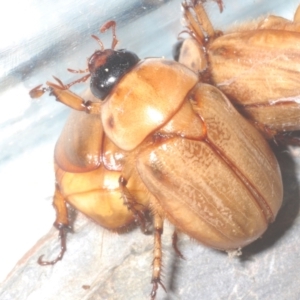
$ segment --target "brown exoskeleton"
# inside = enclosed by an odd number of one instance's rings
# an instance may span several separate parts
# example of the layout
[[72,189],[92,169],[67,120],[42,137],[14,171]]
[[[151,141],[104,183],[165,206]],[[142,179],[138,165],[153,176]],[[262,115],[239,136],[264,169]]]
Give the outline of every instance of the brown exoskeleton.
[[[30,92],[32,97],[39,97],[46,91],[55,96],[57,100],[74,109],[56,145],[55,154],[56,190],[53,202],[57,212],[55,225],[59,230],[61,238],[61,253],[52,261],[38,260],[41,265],[54,264],[62,258],[66,249],[65,240],[66,231],[69,225],[67,202],[105,228],[112,230],[118,230],[136,221],[145,229],[145,211],[151,211],[153,219],[154,244],[151,299],[155,298],[158,285],[163,285],[161,281],[162,247],[161,242],[164,220],[170,221],[177,230],[210,247],[222,250],[232,250],[241,248],[259,238],[275,218],[282,202],[282,183],[277,161],[263,136],[246,120],[238,113],[223,93],[213,86],[199,82],[198,75],[180,63],[159,58],[139,59],[134,53],[124,50],[116,50],[115,22],[111,21],[103,25],[101,32],[113,27],[113,40],[111,49],[104,49],[100,40],[96,38],[101,46],[88,60],[88,74],[75,82],[65,85],[58,79],[58,84],[47,82],[47,88],[37,87]],[[68,90],[73,84],[86,80],[91,77],[90,88],[94,98],[87,101]]]
[[[184,40],[180,51],[177,55],[178,61],[184,64],[199,74],[201,81],[215,85],[227,96],[237,109],[257,127],[268,138],[283,139],[283,132],[300,130],[300,107],[299,103],[300,95],[300,62],[299,58],[300,44],[300,11],[299,6],[294,16],[294,22],[275,16],[269,16],[259,21],[234,27],[231,31],[225,33],[214,29],[203,6],[203,0],[183,1],[184,18],[191,38]],[[218,6],[222,9],[222,1],[218,0]],[[290,142],[299,144],[299,141],[290,140]]]

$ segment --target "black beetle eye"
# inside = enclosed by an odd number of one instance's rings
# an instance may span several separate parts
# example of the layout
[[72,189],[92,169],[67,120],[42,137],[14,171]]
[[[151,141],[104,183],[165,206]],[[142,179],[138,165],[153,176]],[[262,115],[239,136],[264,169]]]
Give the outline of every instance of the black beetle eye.
[[126,73],[134,66],[138,63],[139,59],[137,55],[132,52],[124,50],[120,50],[116,51],[111,49],[107,49],[103,51],[96,51],[92,56],[89,61],[89,69],[91,76],[90,87],[92,92],[94,96],[102,100],[104,100],[111,91],[115,85],[122,77]]

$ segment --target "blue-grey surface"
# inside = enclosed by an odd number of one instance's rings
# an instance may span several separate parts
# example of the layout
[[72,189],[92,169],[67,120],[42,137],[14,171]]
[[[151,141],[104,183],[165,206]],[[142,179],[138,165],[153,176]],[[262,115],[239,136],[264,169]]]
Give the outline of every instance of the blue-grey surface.
[[[35,102],[28,97],[28,90],[50,79],[53,74],[67,82],[78,77],[67,72],[66,68],[81,69],[86,68],[86,59],[98,46],[89,35],[97,33],[101,24],[110,19],[115,19],[118,25],[117,32],[120,42],[119,47],[134,50],[140,57],[159,56],[171,57],[171,47],[181,29],[180,0],[172,1],[147,0],[133,1],[78,1],[9,1],[1,12],[0,53],[0,183],[1,189],[0,232],[1,236],[0,261],[0,279],[4,280],[7,274],[29,249],[27,253],[0,287],[0,299],[147,299],[151,288],[152,237],[142,235],[138,229],[120,236],[103,230],[82,216],[78,217],[75,227],[76,233],[69,236],[67,252],[63,261],[52,267],[41,267],[36,264],[36,258],[41,254],[49,255],[58,252],[57,233],[53,230],[32,249],[38,239],[48,232],[54,219],[54,212],[51,205],[54,182],[52,166],[53,147],[69,110],[46,96]],[[230,258],[226,254],[203,247],[183,236],[179,245],[186,259],[182,261],[174,258],[170,240],[173,228],[167,227],[164,236],[164,281],[169,294],[160,290],[158,299],[300,299],[300,265],[299,170],[300,148],[278,149],[285,185],[285,204],[278,218],[262,239],[244,249],[242,259]],[[214,2],[209,4],[209,12],[214,24],[219,28],[269,13],[274,13],[291,19],[298,4],[296,0],[266,1],[248,1],[225,0],[225,11],[220,15]],[[103,40],[106,45],[110,45],[111,36],[108,32]],[[82,285],[89,285],[90,289],[83,289]],[[82,85],[78,88],[84,90],[86,86]]]

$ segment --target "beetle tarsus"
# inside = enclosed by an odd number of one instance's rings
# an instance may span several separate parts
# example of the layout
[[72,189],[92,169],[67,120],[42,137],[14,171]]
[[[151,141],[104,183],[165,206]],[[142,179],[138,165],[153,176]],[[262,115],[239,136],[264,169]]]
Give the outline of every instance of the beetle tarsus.
[[69,227],[67,226],[63,226],[63,225],[58,228],[59,232],[59,237],[61,241],[61,248],[60,252],[57,257],[53,260],[49,261],[44,261],[43,259],[44,255],[41,255],[38,259],[38,264],[42,265],[43,266],[48,265],[52,265],[56,264],[60,259],[61,261],[67,249],[66,246],[66,240],[67,232],[69,229]]
[[153,285],[151,293],[151,299],[155,299],[157,290],[159,285],[167,292],[165,287],[161,281],[162,259],[162,247],[161,238],[163,231],[163,220],[158,214],[154,214],[154,249],[153,253],[154,257],[152,267],[153,267],[152,274],[152,278],[151,282]]
[[[187,24],[187,28],[190,35],[196,39],[200,44],[204,46],[211,38],[215,38],[223,34],[219,31],[215,31],[211,22],[202,4],[207,0],[192,0],[188,4],[185,0],[182,4],[184,12],[184,18]],[[218,5],[221,13],[223,9],[223,5],[222,0],[214,0]]]
[[67,70],[72,73],[79,74],[86,73],[90,71],[88,69],[82,70],[80,69],[76,70],[68,68]]
[[[220,12],[223,12],[223,7],[224,9],[223,2],[222,0],[211,0],[217,3],[219,7]],[[192,6],[196,6],[196,4],[200,2],[200,3],[204,3],[208,1],[206,0],[191,0],[192,4]]]
[[298,136],[293,135],[292,132],[287,132],[289,133],[282,133],[278,134],[273,137],[273,140],[276,145],[285,145],[300,146],[300,137]]
[[29,94],[32,99],[41,97],[44,93],[48,91],[48,89],[46,88],[42,88],[42,84],[40,85],[39,85],[31,90],[30,90]]
[[156,293],[158,289],[159,285],[163,288],[166,293],[167,291],[165,287],[161,281],[162,280],[158,279],[156,280],[152,280],[152,284],[153,284],[152,290],[150,294],[151,296],[151,300],[154,300],[156,297]]
[[[90,74],[88,74],[84,76],[67,84],[65,84],[58,78],[54,76],[53,77],[58,83],[59,85],[51,83],[52,82],[47,82],[48,85],[54,87],[58,88],[62,90],[67,90],[72,86],[78,83],[85,82],[90,76]],[[71,69],[68,69],[68,71],[75,73],[77,72]],[[81,70],[77,73],[81,73],[82,70]]]

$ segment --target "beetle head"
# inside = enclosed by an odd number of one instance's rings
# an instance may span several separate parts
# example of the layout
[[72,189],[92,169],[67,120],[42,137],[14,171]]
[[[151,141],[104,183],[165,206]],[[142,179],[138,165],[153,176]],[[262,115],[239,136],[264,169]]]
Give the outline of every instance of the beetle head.
[[106,49],[96,51],[90,58],[88,63],[88,67],[91,75],[90,87],[92,92],[94,96],[102,100],[104,100],[111,91],[117,82],[134,66],[138,63],[139,59],[137,55],[132,52],[123,49],[121,50]]
[[119,50],[115,50],[118,41],[116,37],[115,31],[116,23],[113,21],[109,21],[100,28],[100,32],[104,33],[107,29],[112,28],[113,37],[111,49],[105,49],[101,41],[98,37],[93,35],[92,37],[96,39],[100,46],[102,50],[97,50],[89,59],[88,64],[88,68],[91,76],[90,87],[92,92],[94,96],[102,100],[104,100],[111,91],[117,82],[133,67],[139,62],[138,56],[132,52],[123,49]]
[[91,76],[90,85],[90,89],[94,96],[100,100],[104,100],[123,76],[133,68],[140,60],[136,54],[125,49],[115,50],[118,41],[116,37],[115,30],[116,25],[115,21],[107,21],[100,29],[101,34],[107,30],[107,29],[112,28],[112,36],[113,34],[112,44],[110,49],[105,49],[103,43],[97,36],[93,35],[92,36],[98,43],[101,49],[94,52],[94,53],[88,60],[88,68],[84,70],[78,70],[68,69],[69,72],[76,73],[89,73],[78,79],[67,84],[62,83],[62,81],[53,76],[58,83],[47,82],[49,88],[42,88],[42,85],[37,86],[30,91],[30,96],[33,98],[37,98],[43,95],[47,91],[52,92],[53,87],[59,90],[67,90],[72,86],[78,83],[86,81]]

